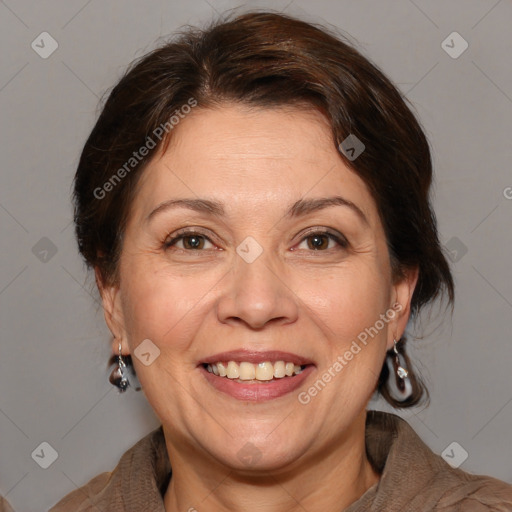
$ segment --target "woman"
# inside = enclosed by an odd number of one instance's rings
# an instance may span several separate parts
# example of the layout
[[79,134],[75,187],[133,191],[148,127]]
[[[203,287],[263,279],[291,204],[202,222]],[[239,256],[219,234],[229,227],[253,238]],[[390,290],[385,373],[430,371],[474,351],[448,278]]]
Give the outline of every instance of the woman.
[[512,487],[504,482],[454,469],[432,452],[399,416],[365,409],[376,390],[397,408],[416,405],[426,394],[405,353],[405,330],[409,319],[443,294],[453,304],[453,280],[438,239],[435,217],[428,200],[432,173],[429,145],[419,124],[390,80],[353,48],[324,29],[274,13],[249,13],[202,30],[191,30],[139,60],[114,88],[83,150],[75,180],[75,225],[80,252],[95,273],[117,361],[111,379],[122,391],[135,380],[127,370],[132,364],[144,393],[163,425],[126,452],[114,472],[102,474],[55,505],[53,512],[92,510],[127,511],[340,510],[512,510]]

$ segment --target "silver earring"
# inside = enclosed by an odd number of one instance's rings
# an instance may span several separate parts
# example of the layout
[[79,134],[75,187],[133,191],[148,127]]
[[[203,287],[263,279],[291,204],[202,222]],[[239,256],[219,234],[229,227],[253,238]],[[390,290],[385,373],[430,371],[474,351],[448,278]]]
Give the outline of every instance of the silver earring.
[[117,360],[117,366],[112,372],[110,376],[109,381],[114,385],[119,388],[119,393],[125,392],[129,385],[128,379],[126,375],[127,373],[127,369],[125,361],[123,359],[121,351],[123,346],[119,342],[119,354]]
[[393,354],[388,355],[386,361],[389,371],[389,376],[387,382],[390,395],[397,401],[402,402],[408,399],[413,394],[412,385],[403,355],[398,352],[396,338],[394,340]]

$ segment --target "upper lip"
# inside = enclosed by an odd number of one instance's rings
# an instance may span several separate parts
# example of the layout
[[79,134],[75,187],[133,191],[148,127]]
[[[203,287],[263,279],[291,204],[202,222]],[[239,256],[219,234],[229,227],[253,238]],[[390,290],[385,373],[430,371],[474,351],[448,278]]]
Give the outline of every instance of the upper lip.
[[243,349],[239,349],[215,354],[211,356],[206,357],[199,362],[199,364],[214,364],[218,362],[238,361],[241,362],[243,361],[255,364],[268,361],[277,361],[292,362],[297,365],[303,365],[314,364],[311,360],[305,357],[293,353],[276,350],[268,351],[258,351]]

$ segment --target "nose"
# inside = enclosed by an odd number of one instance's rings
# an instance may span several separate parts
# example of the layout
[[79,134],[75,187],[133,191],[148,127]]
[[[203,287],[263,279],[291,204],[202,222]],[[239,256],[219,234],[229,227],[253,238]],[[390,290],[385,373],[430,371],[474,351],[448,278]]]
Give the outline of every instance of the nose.
[[244,324],[252,329],[261,329],[268,324],[287,324],[295,322],[298,316],[298,298],[286,283],[284,278],[279,276],[277,271],[270,266],[270,262],[263,253],[256,261],[248,263],[236,255],[232,270],[225,278],[226,287],[217,304],[217,315],[220,323],[235,325]]

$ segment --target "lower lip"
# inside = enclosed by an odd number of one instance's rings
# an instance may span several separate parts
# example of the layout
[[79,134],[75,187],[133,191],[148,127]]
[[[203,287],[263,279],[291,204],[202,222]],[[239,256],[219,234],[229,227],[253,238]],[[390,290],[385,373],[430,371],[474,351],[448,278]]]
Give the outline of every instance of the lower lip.
[[202,366],[198,367],[202,372],[209,383],[219,391],[227,394],[238,400],[247,401],[264,401],[277,398],[283,396],[296,390],[313,371],[315,365],[308,365],[300,374],[289,377],[285,377],[268,382],[256,383],[240,383],[226,377],[221,377],[209,372]]

